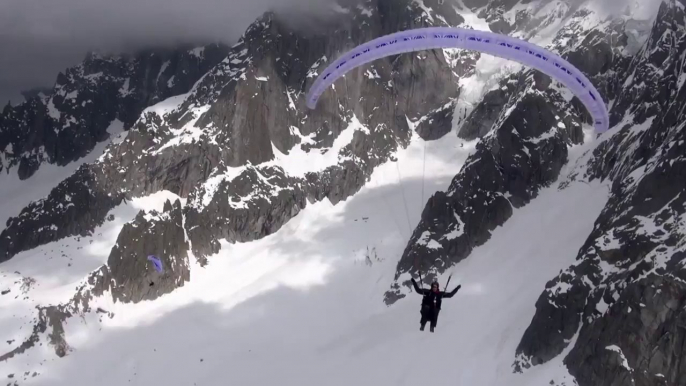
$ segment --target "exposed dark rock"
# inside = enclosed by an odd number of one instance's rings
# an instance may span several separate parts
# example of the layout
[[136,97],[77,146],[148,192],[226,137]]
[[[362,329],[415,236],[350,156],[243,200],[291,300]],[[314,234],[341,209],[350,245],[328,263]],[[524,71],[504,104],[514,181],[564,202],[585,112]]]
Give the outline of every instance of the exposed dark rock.
[[469,141],[485,136],[491,129],[502,112],[514,90],[510,82],[503,82],[503,87],[487,92],[484,96],[482,102],[471,112],[469,116],[462,125],[459,132],[459,137]]
[[68,353],[69,347],[64,338],[64,329],[62,324],[65,319],[72,315],[62,306],[48,306],[46,307],[37,307],[38,313],[37,320],[33,326],[32,333],[29,337],[16,348],[4,354],[0,355],[0,362],[6,361],[22,353],[31,348],[40,341],[40,336],[46,332],[50,328],[48,336],[49,342],[53,347],[57,356],[62,357]]
[[70,348],[65,339],[64,332],[63,322],[70,314],[59,307],[49,306],[41,310],[44,316],[47,327],[51,328],[49,335],[48,333],[49,343],[54,347],[55,353],[58,357],[64,357],[70,349]]
[[108,211],[122,201],[125,196],[103,185],[98,177],[99,171],[90,165],[85,165],[51,191],[47,198],[33,202],[28,206],[16,217],[12,217],[7,221],[5,230],[0,233],[0,262],[7,260],[19,252],[33,248],[66,237],[79,235],[86,236],[97,226],[102,224]]
[[605,73],[612,68],[610,67],[614,64],[612,60],[613,52],[609,42],[604,39],[606,35],[601,31],[596,30],[589,33],[581,43],[581,49],[576,50],[569,52],[566,59],[572,63],[588,77],[592,77],[601,73]]
[[675,385],[683,384],[686,374],[686,363],[682,363],[683,351],[685,347],[686,331],[686,311],[684,313],[686,286],[681,280],[665,276],[651,275],[647,278],[639,280],[620,288],[619,296],[605,292],[613,302],[602,316],[582,327],[575,347],[564,361],[580,385],[602,384],[613,385],[635,384],[640,385],[652,385],[656,384]]
[[[109,276],[112,281],[112,295],[115,300],[136,303],[143,300],[153,300],[182,286],[190,277],[190,272],[188,266],[188,244],[185,239],[181,203],[177,200],[173,205],[167,200],[163,214],[152,211],[151,213],[140,212],[132,222],[125,224],[117,239],[117,243],[110,253],[107,267],[110,272]],[[146,259],[150,255],[154,255],[162,261],[163,273],[156,272],[151,262]],[[148,285],[152,282],[153,286]]]
[[[318,39],[308,39],[285,27],[272,15],[268,15],[248,30],[226,64],[212,72],[182,106],[179,113],[170,117],[172,125],[188,106],[217,101],[198,121],[203,127],[230,127],[218,133],[215,140],[223,146],[222,153],[235,148],[215,169],[208,184],[191,193],[186,222],[196,257],[202,258],[219,250],[218,240],[224,238],[230,241],[249,241],[274,232],[305,206],[306,201],[327,198],[335,204],[358,191],[376,166],[385,161],[398,147],[407,145],[410,133],[406,117],[417,121],[420,134],[437,139],[449,131],[452,115],[449,108],[458,91],[456,81],[444,56],[426,52],[418,59],[411,55],[382,60],[353,71],[335,83],[336,92],[327,92],[321,98],[317,109],[304,114],[303,90],[326,63],[321,58],[333,58],[343,51],[382,32],[392,32],[405,26],[426,22],[421,10],[407,3],[411,12],[398,13],[398,8],[388,8],[387,0],[377,2],[381,25],[367,22],[361,30],[334,29],[327,34],[326,45]],[[230,181],[225,168],[271,160],[274,156],[271,144],[280,152],[287,153],[301,141],[300,136],[313,137],[314,143],[301,146],[303,150],[314,151],[332,146],[335,139],[357,121],[369,130],[355,130],[352,141],[339,152],[339,164],[319,172],[307,174],[304,179],[287,177],[281,170],[265,167],[249,167],[238,177]],[[214,89],[216,84],[226,84],[222,91]],[[300,55],[293,55],[293,47],[299,47]],[[316,67],[306,67],[303,63],[318,63]],[[213,227],[198,227],[209,222]],[[209,197],[212,201],[201,205]]]
[[677,75],[686,65],[682,54],[686,48],[686,19],[683,4],[662,3],[650,37],[624,74],[613,83],[622,85],[612,112],[614,122],[622,122],[616,132],[583,158],[562,187],[574,181],[611,180],[611,194],[591,233],[579,251],[577,263],[549,282],[536,305],[537,310],[517,349],[516,370],[521,371],[531,366],[544,363],[563,352],[576,333],[576,341],[564,362],[580,385],[682,385],[685,378],[686,366],[681,359],[684,346],[686,318],[683,311],[686,292],[684,264],[686,257],[686,192],[682,181],[686,181],[686,137],[684,109],[686,90],[680,86]]
[[123,123],[123,129],[128,129],[146,107],[172,96],[186,93],[202,75],[225,57],[229,47],[212,44],[201,48],[183,47],[173,50],[148,50],[129,57],[105,57],[90,53],[83,63],[60,74],[51,92],[34,96],[16,107],[5,108],[0,116],[0,153],[4,153],[8,164],[0,165],[0,172],[18,165],[19,178],[26,179],[33,175],[43,161],[63,166],[88,154],[98,142],[106,140],[110,135],[107,130],[116,118]]
[[542,91],[544,91],[548,89],[552,82],[552,78],[549,76],[542,73],[538,71],[534,71],[534,86],[537,90]]
[[431,112],[419,121],[415,129],[415,130],[420,137],[426,141],[440,139],[452,130],[452,123],[455,104],[451,102]]

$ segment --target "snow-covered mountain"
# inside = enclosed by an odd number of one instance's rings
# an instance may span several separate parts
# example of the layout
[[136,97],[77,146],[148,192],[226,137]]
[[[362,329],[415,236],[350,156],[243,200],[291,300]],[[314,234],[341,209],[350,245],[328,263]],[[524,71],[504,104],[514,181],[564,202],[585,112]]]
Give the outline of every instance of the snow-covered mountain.
[[52,90],[48,93],[39,93],[17,107],[6,106],[0,117],[0,170],[18,174],[22,180],[33,175],[43,162],[64,166],[83,157],[90,152],[97,143],[105,140],[112,129],[122,128],[128,130],[144,108],[175,95],[186,93],[201,76],[225,57],[229,47],[213,44],[207,46],[147,51],[121,57],[103,56],[92,53],[79,65],[59,74]]
[[[613,80],[618,91],[612,112],[617,128],[592,151],[582,158],[561,186],[580,181],[589,182],[598,179],[612,182],[610,199],[595,223],[594,229],[580,248],[576,263],[551,280],[536,304],[537,311],[518,348],[518,368],[544,362],[560,353],[574,337],[575,343],[564,361],[580,384],[683,384],[686,372],[680,365],[686,314],[682,303],[686,288],[683,264],[686,257],[686,133],[685,126],[686,90],[682,87],[686,77],[686,14],[682,2],[666,2],[660,7],[657,19],[645,44],[629,63],[618,63]],[[612,356],[597,355],[604,350],[613,352]]]
[[[475,385],[686,384],[686,364],[682,365],[684,279],[682,262],[686,256],[686,93],[686,19],[683,0],[627,3],[621,14],[593,0],[369,0],[332,6],[335,17],[314,32],[293,29],[272,12],[255,21],[233,47],[213,45],[111,58],[93,55],[58,78],[54,89],[4,110],[0,118],[0,218],[7,221],[0,234],[1,337],[9,345],[0,354],[11,384],[91,384],[107,377],[107,384],[225,384],[228,378],[240,384],[391,384],[427,380]],[[588,75],[610,106],[611,130],[595,138],[585,109],[563,86],[538,72],[476,52],[440,50],[384,58],[351,72],[323,95],[316,110],[307,110],[303,96],[321,70],[340,53],[384,33],[430,25],[458,26],[513,34],[555,50]],[[464,286],[441,314],[437,342],[415,336],[418,298],[410,292],[409,280],[420,270],[426,283],[436,278]],[[146,259],[151,254],[161,257],[166,271],[159,275]],[[420,373],[432,361],[437,374]]]

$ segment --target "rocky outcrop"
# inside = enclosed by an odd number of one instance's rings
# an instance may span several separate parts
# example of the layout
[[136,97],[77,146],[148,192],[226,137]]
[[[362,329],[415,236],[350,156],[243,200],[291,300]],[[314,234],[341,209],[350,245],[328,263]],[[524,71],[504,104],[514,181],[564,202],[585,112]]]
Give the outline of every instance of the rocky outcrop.
[[47,333],[48,343],[53,347],[55,354],[59,357],[64,357],[68,353],[70,349],[65,339],[63,322],[72,315],[67,310],[69,306],[49,306],[45,307],[37,307],[38,315],[36,320],[33,326],[31,335],[16,348],[6,353],[0,355],[0,362],[6,361],[18,355],[22,354],[27,350],[33,347],[40,342],[41,335]]
[[0,154],[5,158],[5,164],[0,166],[0,173],[16,166],[20,179],[29,178],[44,161],[62,166],[78,159],[89,153],[97,143],[109,138],[113,122],[121,121],[121,129],[127,130],[138,118],[144,108],[170,97],[188,92],[199,78],[226,56],[229,47],[213,44],[198,48],[184,47],[174,50],[154,50],[142,52],[130,57],[105,57],[92,53],[79,65],[59,74],[54,87],[49,94],[42,93],[15,107],[6,108],[0,115]]
[[[677,384],[686,369],[677,362],[683,342],[672,340],[684,335],[682,324],[685,292],[683,266],[686,242],[686,196],[681,185],[673,183],[686,179],[686,132],[682,125],[671,129],[667,142],[652,148],[651,164],[637,165],[621,177],[614,177],[612,196],[595,225],[594,230],[580,250],[578,262],[550,282],[536,304],[537,311],[518,348],[517,367],[520,371],[530,366],[544,363],[560,354],[578,333],[576,342],[565,361],[580,385],[605,384],[624,384],[629,378],[642,385],[654,384],[659,373],[667,384]],[[606,347],[619,347],[632,370],[623,371],[621,365]],[[659,124],[649,130],[662,131]],[[669,350],[662,351],[664,345],[673,345]],[[654,356],[657,349],[661,354]],[[640,170],[647,166],[645,173]]]
[[107,185],[102,183],[102,179],[98,169],[88,165],[84,165],[74,174],[62,182],[49,193],[48,197],[32,203],[21,211],[17,217],[12,217],[7,221],[5,230],[0,233],[0,262],[7,260],[19,252],[37,247],[66,237],[78,235],[84,236],[89,235],[96,226],[101,225],[110,209],[117,205],[124,199],[124,195],[111,190]]
[[[188,255],[189,245],[184,227],[184,218],[181,203],[178,199],[173,204],[167,200],[161,213],[153,210],[149,212],[142,211],[131,221],[124,225],[117,238],[117,242],[110,252],[107,263],[92,273],[78,290],[72,301],[72,309],[86,312],[90,311],[89,301],[110,292],[113,302],[134,303],[147,300],[153,300],[172,292],[190,280],[190,275]],[[162,262],[162,272],[158,272],[147,258],[152,255],[156,257]]]
[[[82,315],[92,311],[90,304],[93,296],[89,289],[88,284],[84,283],[81,286],[77,287],[75,295],[66,303],[57,305],[36,306],[37,314],[36,318],[32,320],[33,324],[30,336],[13,349],[0,355],[0,362],[7,361],[23,353],[37,345],[43,345],[40,338],[47,337],[47,344],[51,346],[57,356],[62,357],[68,354],[71,350],[65,335],[64,324],[67,319],[76,315]],[[89,276],[88,281],[92,285],[97,277],[97,272]],[[107,314],[111,317],[113,314],[98,308],[95,312]],[[22,280],[26,283],[31,283],[34,279],[26,277]],[[13,341],[8,341],[8,345],[14,343]],[[28,289],[22,288],[22,291],[28,291]],[[98,272],[104,269],[104,265]],[[97,294],[101,295],[102,291]]]
[[465,140],[470,141],[485,136],[491,129],[500,115],[503,109],[508,102],[514,88],[512,83],[506,81],[506,85],[498,89],[487,92],[482,101],[471,113],[468,119],[461,127],[458,135]]
[[[188,263],[188,246],[183,225],[183,215],[180,201],[177,200],[173,205],[168,200],[165,204],[164,213],[159,213],[153,211],[149,213],[140,212],[133,221],[125,225],[118,236],[117,242],[110,254],[107,265],[109,277],[112,282],[112,295],[115,300],[135,303],[145,300],[153,300],[182,286],[191,278]],[[150,254],[159,258],[162,263],[163,272],[157,272],[147,258]]]
[[[40,342],[42,336],[47,333],[48,343],[59,357],[65,356],[71,350],[64,329],[64,323],[71,317],[94,313],[101,314],[112,317],[112,313],[100,308],[92,309],[91,304],[94,298],[109,294],[114,302],[135,303],[146,300],[153,300],[182,286],[190,279],[188,256],[188,244],[183,226],[183,215],[180,200],[173,203],[166,201],[162,214],[152,210],[148,213],[141,211],[134,220],[124,225],[117,239],[117,243],[112,249],[107,263],[95,271],[78,287],[74,296],[64,304],[37,307],[38,314],[33,326],[32,334],[11,351],[0,355],[0,363],[23,353]],[[162,261],[163,273],[158,273],[146,257],[153,254]]]
[[201,263],[205,262],[204,257],[220,251],[219,238],[231,241],[251,241],[275,232],[306,205],[306,192],[301,182],[285,176],[282,169],[274,167],[247,167],[245,171],[232,178],[219,168],[215,176],[210,177],[211,183],[204,185],[202,189],[194,191],[189,198],[190,205],[186,207],[186,223],[189,237],[192,241],[194,255],[201,257]]
[[[564,361],[580,385],[625,385],[684,384],[686,365],[681,360],[684,343],[684,302],[686,290],[683,262],[686,257],[686,193],[682,181],[686,181],[686,132],[684,110],[686,94],[678,75],[685,67],[683,53],[686,48],[686,19],[683,2],[672,2],[662,4],[650,38],[633,59],[629,68],[617,83],[623,85],[613,108],[613,115],[620,123],[615,133],[582,159],[563,186],[573,181],[607,180],[612,182],[611,197],[595,223],[593,231],[579,251],[577,262],[548,283],[536,304],[536,312],[518,347],[515,366],[518,371],[549,361],[574,342]],[[653,95],[650,100],[639,99],[645,95]]]

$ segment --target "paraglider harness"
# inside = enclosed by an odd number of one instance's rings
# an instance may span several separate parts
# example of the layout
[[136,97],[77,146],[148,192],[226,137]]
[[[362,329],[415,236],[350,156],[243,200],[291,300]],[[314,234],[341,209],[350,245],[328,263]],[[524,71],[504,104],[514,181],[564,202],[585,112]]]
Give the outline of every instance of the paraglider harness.
[[[420,325],[420,329],[422,332],[427,322],[431,322],[431,327],[430,331],[433,332],[437,324],[438,316],[440,312],[443,298],[452,298],[461,287],[459,284],[452,292],[446,292],[440,291],[439,283],[435,280],[431,286],[432,288],[428,290],[421,288],[413,278],[412,280],[415,291],[423,295],[420,312],[421,316]],[[448,287],[452,276],[451,273],[445,287]],[[419,270],[420,282],[424,282],[421,278],[421,270]]]
[[[423,295],[420,312],[424,313],[434,309],[441,310],[442,300],[443,296],[442,295],[438,281],[434,280],[436,281],[432,282],[430,291]],[[452,276],[452,273],[447,280],[446,287],[446,291]],[[420,281],[420,285],[422,285],[421,271],[419,271]],[[434,292],[433,289],[434,285],[438,291]]]

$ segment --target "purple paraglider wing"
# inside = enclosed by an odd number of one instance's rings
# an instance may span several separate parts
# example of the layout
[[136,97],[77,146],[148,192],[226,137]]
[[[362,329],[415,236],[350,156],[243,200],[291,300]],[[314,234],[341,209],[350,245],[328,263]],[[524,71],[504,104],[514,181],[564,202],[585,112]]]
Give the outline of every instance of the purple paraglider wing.
[[403,31],[380,37],[357,47],[332,62],[319,76],[310,89],[307,96],[307,106],[311,109],[315,109],[319,96],[339,78],[349,71],[364,64],[388,56],[409,52],[442,48],[457,48],[474,50],[521,63],[534,68],[548,75],[563,84],[582,102],[593,118],[595,129],[601,133],[609,129],[609,117],[607,108],[600,94],[582,72],[554,53],[531,43],[504,35],[483,31],[446,27],[433,27]]
[[147,258],[148,260],[152,262],[157,272],[162,273],[163,271],[162,263],[160,259],[157,257],[153,255],[149,255]]

